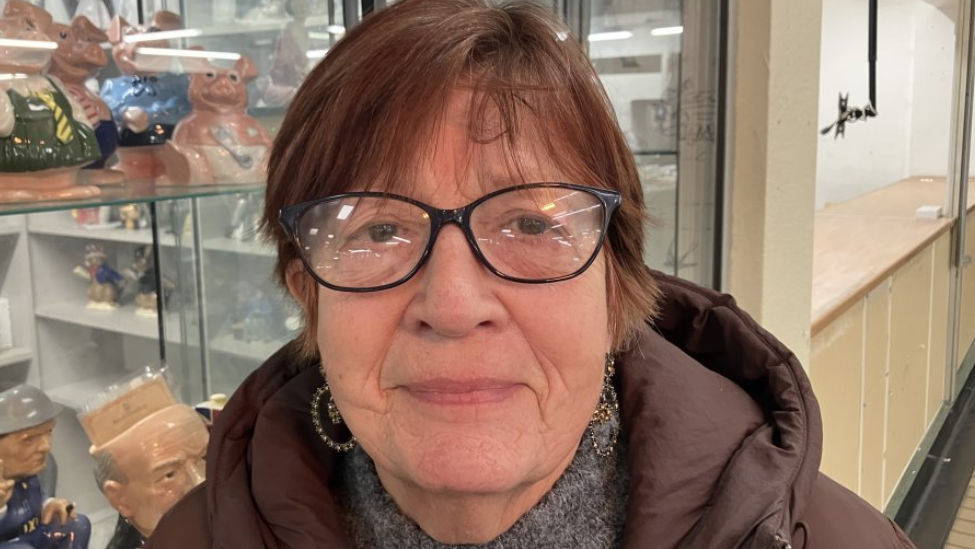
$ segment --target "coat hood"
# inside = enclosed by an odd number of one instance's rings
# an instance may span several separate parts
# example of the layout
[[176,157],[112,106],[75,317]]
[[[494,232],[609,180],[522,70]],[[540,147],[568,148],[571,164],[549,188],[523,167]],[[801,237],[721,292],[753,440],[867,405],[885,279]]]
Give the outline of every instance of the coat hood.
[[[636,346],[617,360],[617,377],[630,480],[625,546],[670,548],[697,549],[708,547],[782,548],[802,510],[818,472],[822,440],[819,410],[806,375],[793,354],[739,309],[731,298],[660,273],[653,273],[663,292],[660,315]],[[213,427],[207,463],[206,497],[213,548],[348,547],[340,514],[332,498],[321,497],[335,486],[333,472],[340,457],[318,441],[310,420],[309,401],[322,380],[314,362],[294,360],[294,345],[283,347],[239,387]]]

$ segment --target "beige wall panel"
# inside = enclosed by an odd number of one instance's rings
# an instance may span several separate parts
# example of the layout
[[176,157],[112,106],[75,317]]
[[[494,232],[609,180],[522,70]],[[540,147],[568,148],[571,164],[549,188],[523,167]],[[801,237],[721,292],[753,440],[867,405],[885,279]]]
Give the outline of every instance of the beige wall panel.
[[863,333],[863,300],[860,300],[812,339],[810,368],[812,383],[822,411],[824,434],[823,456],[821,470],[838,482],[855,492],[859,490],[859,459]]
[[945,233],[934,243],[931,316],[927,407],[924,425],[929,426],[934,419],[944,399],[944,394],[948,329],[950,269],[950,233]]
[[928,339],[931,290],[931,265],[933,250],[930,246],[894,274],[891,292],[891,315],[889,393],[884,483],[884,494],[889,495],[899,481],[925,432],[927,385]]
[[889,335],[890,279],[887,279],[865,297],[865,333],[863,399],[862,446],[860,496],[878,509],[883,508],[885,500],[883,489],[883,466],[885,437],[886,389]]
[[[959,321],[959,336],[955,367],[960,368],[967,352],[975,338],[975,266],[970,266],[963,270],[961,288],[961,313]],[[965,254],[970,257],[975,257],[975,215],[969,214],[966,221]]]

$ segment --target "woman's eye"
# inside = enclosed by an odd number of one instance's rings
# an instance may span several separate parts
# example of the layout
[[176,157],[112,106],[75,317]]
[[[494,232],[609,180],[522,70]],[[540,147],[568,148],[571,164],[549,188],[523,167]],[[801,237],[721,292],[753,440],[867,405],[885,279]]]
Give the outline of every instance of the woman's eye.
[[519,232],[526,235],[535,236],[543,234],[548,228],[547,223],[542,219],[527,217],[522,217],[517,220],[517,225]]
[[68,36],[67,32],[62,30],[59,34],[61,40],[65,40],[69,37]]
[[395,224],[388,223],[387,223],[373,225],[368,227],[368,232],[371,239],[376,242],[387,242],[393,239],[398,234],[398,228]]
[[165,478],[165,479],[170,480],[175,479],[177,474],[176,471],[170,471],[166,473]]

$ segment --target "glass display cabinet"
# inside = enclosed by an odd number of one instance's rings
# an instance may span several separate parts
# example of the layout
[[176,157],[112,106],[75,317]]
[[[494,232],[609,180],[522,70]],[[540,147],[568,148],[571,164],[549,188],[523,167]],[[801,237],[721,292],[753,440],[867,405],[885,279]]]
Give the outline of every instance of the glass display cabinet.
[[[25,108],[48,115],[60,141],[70,141],[57,110],[67,103],[88,118],[89,130],[76,120],[73,132],[97,136],[104,158],[88,156],[66,166],[72,170],[102,163],[111,170],[83,170],[79,180],[50,191],[52,183],[26,178],[14,192],[0,184],[0,390],[25,382],[37,386],[64,408],[54,432],[53,454],[57,469],[56,494],[70,499],[93,521],[92,549],[106,547],[118,517],[93,480],[89,440],[77,416],[92,398],[147,368],[166,367],[178,400],[193,405],[217,393],[232,394],[243,379],[301,329],[297,307],[271,277],[276,253],[255,232],[263,198],[261,165],[297,85],[358,17],[387,3],[313,0],[0,0],[2,34],[18,44],[0,44],[0,99],[25,102]],[[719,6],[705,1],[561,0],[543,3],[562,15],[585,41],[636,157],[654,226],[648,236],[647,261],[652,266],[711,286],[716,283],[717,218]],[[248,128],[246,134],[235,135],[208,116],[217,110],[192,92],[192,81],[207,77],[236,89],[229,109],[235,126]],[[105,59],[77,74],[57,71],[78,62],[57,47],[65,41],[94,43]],[[17,65],[19,48],[48,50],[55,60],[49,65]],[[45,84],[56,99],[30,95],[21,84],[45,79],[56,74],[64,85]],[[6,131],[0,108],[0,140],[17,140],[17,129]],[[11,172],[14,159],[0,155],[0,179]],[[110,148],[102,145],[103,134],[115,135]],[[189,128],[201,119],[212,121],[201,128]],[[28,155],[26,162],[48,162]]]

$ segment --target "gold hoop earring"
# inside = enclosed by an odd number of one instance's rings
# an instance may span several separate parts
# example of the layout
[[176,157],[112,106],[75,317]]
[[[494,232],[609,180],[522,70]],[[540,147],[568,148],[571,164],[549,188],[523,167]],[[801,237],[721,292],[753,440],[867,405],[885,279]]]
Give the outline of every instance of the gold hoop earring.
[[[613,455],[618,441],[620,430],[620,422],[618,416],[619,404],[617,394],[613,385],[613,377],[615,373],[615,359],[607,353],[602,389],[599,402],[589,424],[589,432],[593,448],[598,456],[606,458]],[[597,428],[601,431],[610,431],[607,433],[597,433]],[[604,443],[600,443],[600,438],[609,440]]]
[[343,423],[341,415],[332,397],[328,384],[326,380],[322,387],[317,389],[311,401],[311,414],[314,428],[319,437],[332,449],[339,452],[347,452],[352,450],[357,445],[357,439],[353,436],[347,441],[343,443],[337,442],[331,439],[326,433],[320,417],[320,403],[323,395],[328,394],[327,411],[330,420],[333,425],[339,425]]

